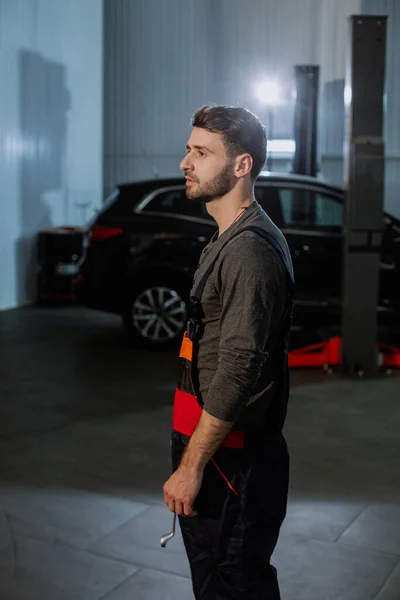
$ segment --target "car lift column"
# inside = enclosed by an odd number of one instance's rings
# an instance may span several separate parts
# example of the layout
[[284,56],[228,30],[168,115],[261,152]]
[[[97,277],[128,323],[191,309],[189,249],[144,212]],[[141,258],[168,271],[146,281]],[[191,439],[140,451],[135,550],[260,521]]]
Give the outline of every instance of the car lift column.
[[294,121],[294,128],[295,150],[293,165],[293,172],[316,177],[317,173],[317,117],[319,82],[319,66],[315,65],[297,65],[295,68],[295,77],[296,95]]
[[347,189],[345,222],[343,300],[343,335],[342,362],[344,371],[351,375],[356,374],[373,375],[378,369],[377,332],[377,311],[379,288],[380,256],[383,226],[384,166],[383,119],[386,41],[386,16],[350,16],[350,52],[348,58],[345,89],[346,126],[345,137],[345,185]]

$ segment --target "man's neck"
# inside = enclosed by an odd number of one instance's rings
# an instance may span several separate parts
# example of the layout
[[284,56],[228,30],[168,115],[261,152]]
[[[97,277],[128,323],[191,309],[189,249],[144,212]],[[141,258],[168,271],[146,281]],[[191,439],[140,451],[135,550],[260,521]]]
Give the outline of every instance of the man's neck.
[[223,234],[232,224],[241,218],[245,212],[245,209],[249,207],[254,201],[253,193],[246,195],[239,195],[230,193],[225,196],[216,199],[208,203],[207,204],[207,212],[214,218],[218,225],[219,231],[219,236]]

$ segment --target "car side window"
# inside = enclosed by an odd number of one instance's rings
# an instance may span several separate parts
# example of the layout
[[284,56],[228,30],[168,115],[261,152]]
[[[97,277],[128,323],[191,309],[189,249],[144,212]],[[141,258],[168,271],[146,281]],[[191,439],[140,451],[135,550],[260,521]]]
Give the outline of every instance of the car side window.
[[204,203],[190,200],[187,198],[184,189],[173,189],[161,191],[145,206],[144,211],[156,212],[194,217],[206,219],[210,220],[211,218],[207,211]]
[[344,207],[340,200],[334,197],[321,192],[304,188],[279,188],[284,223],[287,228],[318,229],[336,229],[343,227],[344,211]]
[[337,199],[319,193],[315,195],[316,207],[316,227],[342,227],[344,222],[344,204],[340,203]]
[[255,185],[255,197],[257,201],[265,211],[277,227],[284,227],[284,220],[282,210],[281,200],[278,187],[272,186],[265,186]]

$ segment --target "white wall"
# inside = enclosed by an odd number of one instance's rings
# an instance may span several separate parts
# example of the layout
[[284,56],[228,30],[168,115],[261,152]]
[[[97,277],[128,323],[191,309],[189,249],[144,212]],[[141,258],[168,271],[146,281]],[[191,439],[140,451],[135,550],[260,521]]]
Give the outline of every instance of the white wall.
[[103,96],[103,15],[102,0],[0,0],[0,165],[0,308],[10,308],[35,300],[35,234],[41,229],[61,225],[81,226],[102,202],[103,124],[102,108]]

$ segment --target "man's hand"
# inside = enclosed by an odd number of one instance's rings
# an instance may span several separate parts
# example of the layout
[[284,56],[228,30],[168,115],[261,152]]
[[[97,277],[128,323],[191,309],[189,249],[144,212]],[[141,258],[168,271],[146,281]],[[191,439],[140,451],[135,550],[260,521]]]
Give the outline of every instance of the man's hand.
[[196,516],[197,512],[193,508],[193,504],[199,492],[203,478],[203,470],[197,468],[189,467],[181,465],[168,480],[163,487],[164,495],[164,501],[171,512],[175,512],[179,516]]
[[209,414],[203,409],[200,419],[184,453],[179,467],[165,484],[163,489],[164,493],[164,501],[170,510],[180,516],[193,516],[197,514],[193,509],[193,504],[199,492],[202,483],[205,466],[217,450],[232,427],[233,423],[225,422],[218,419]]

